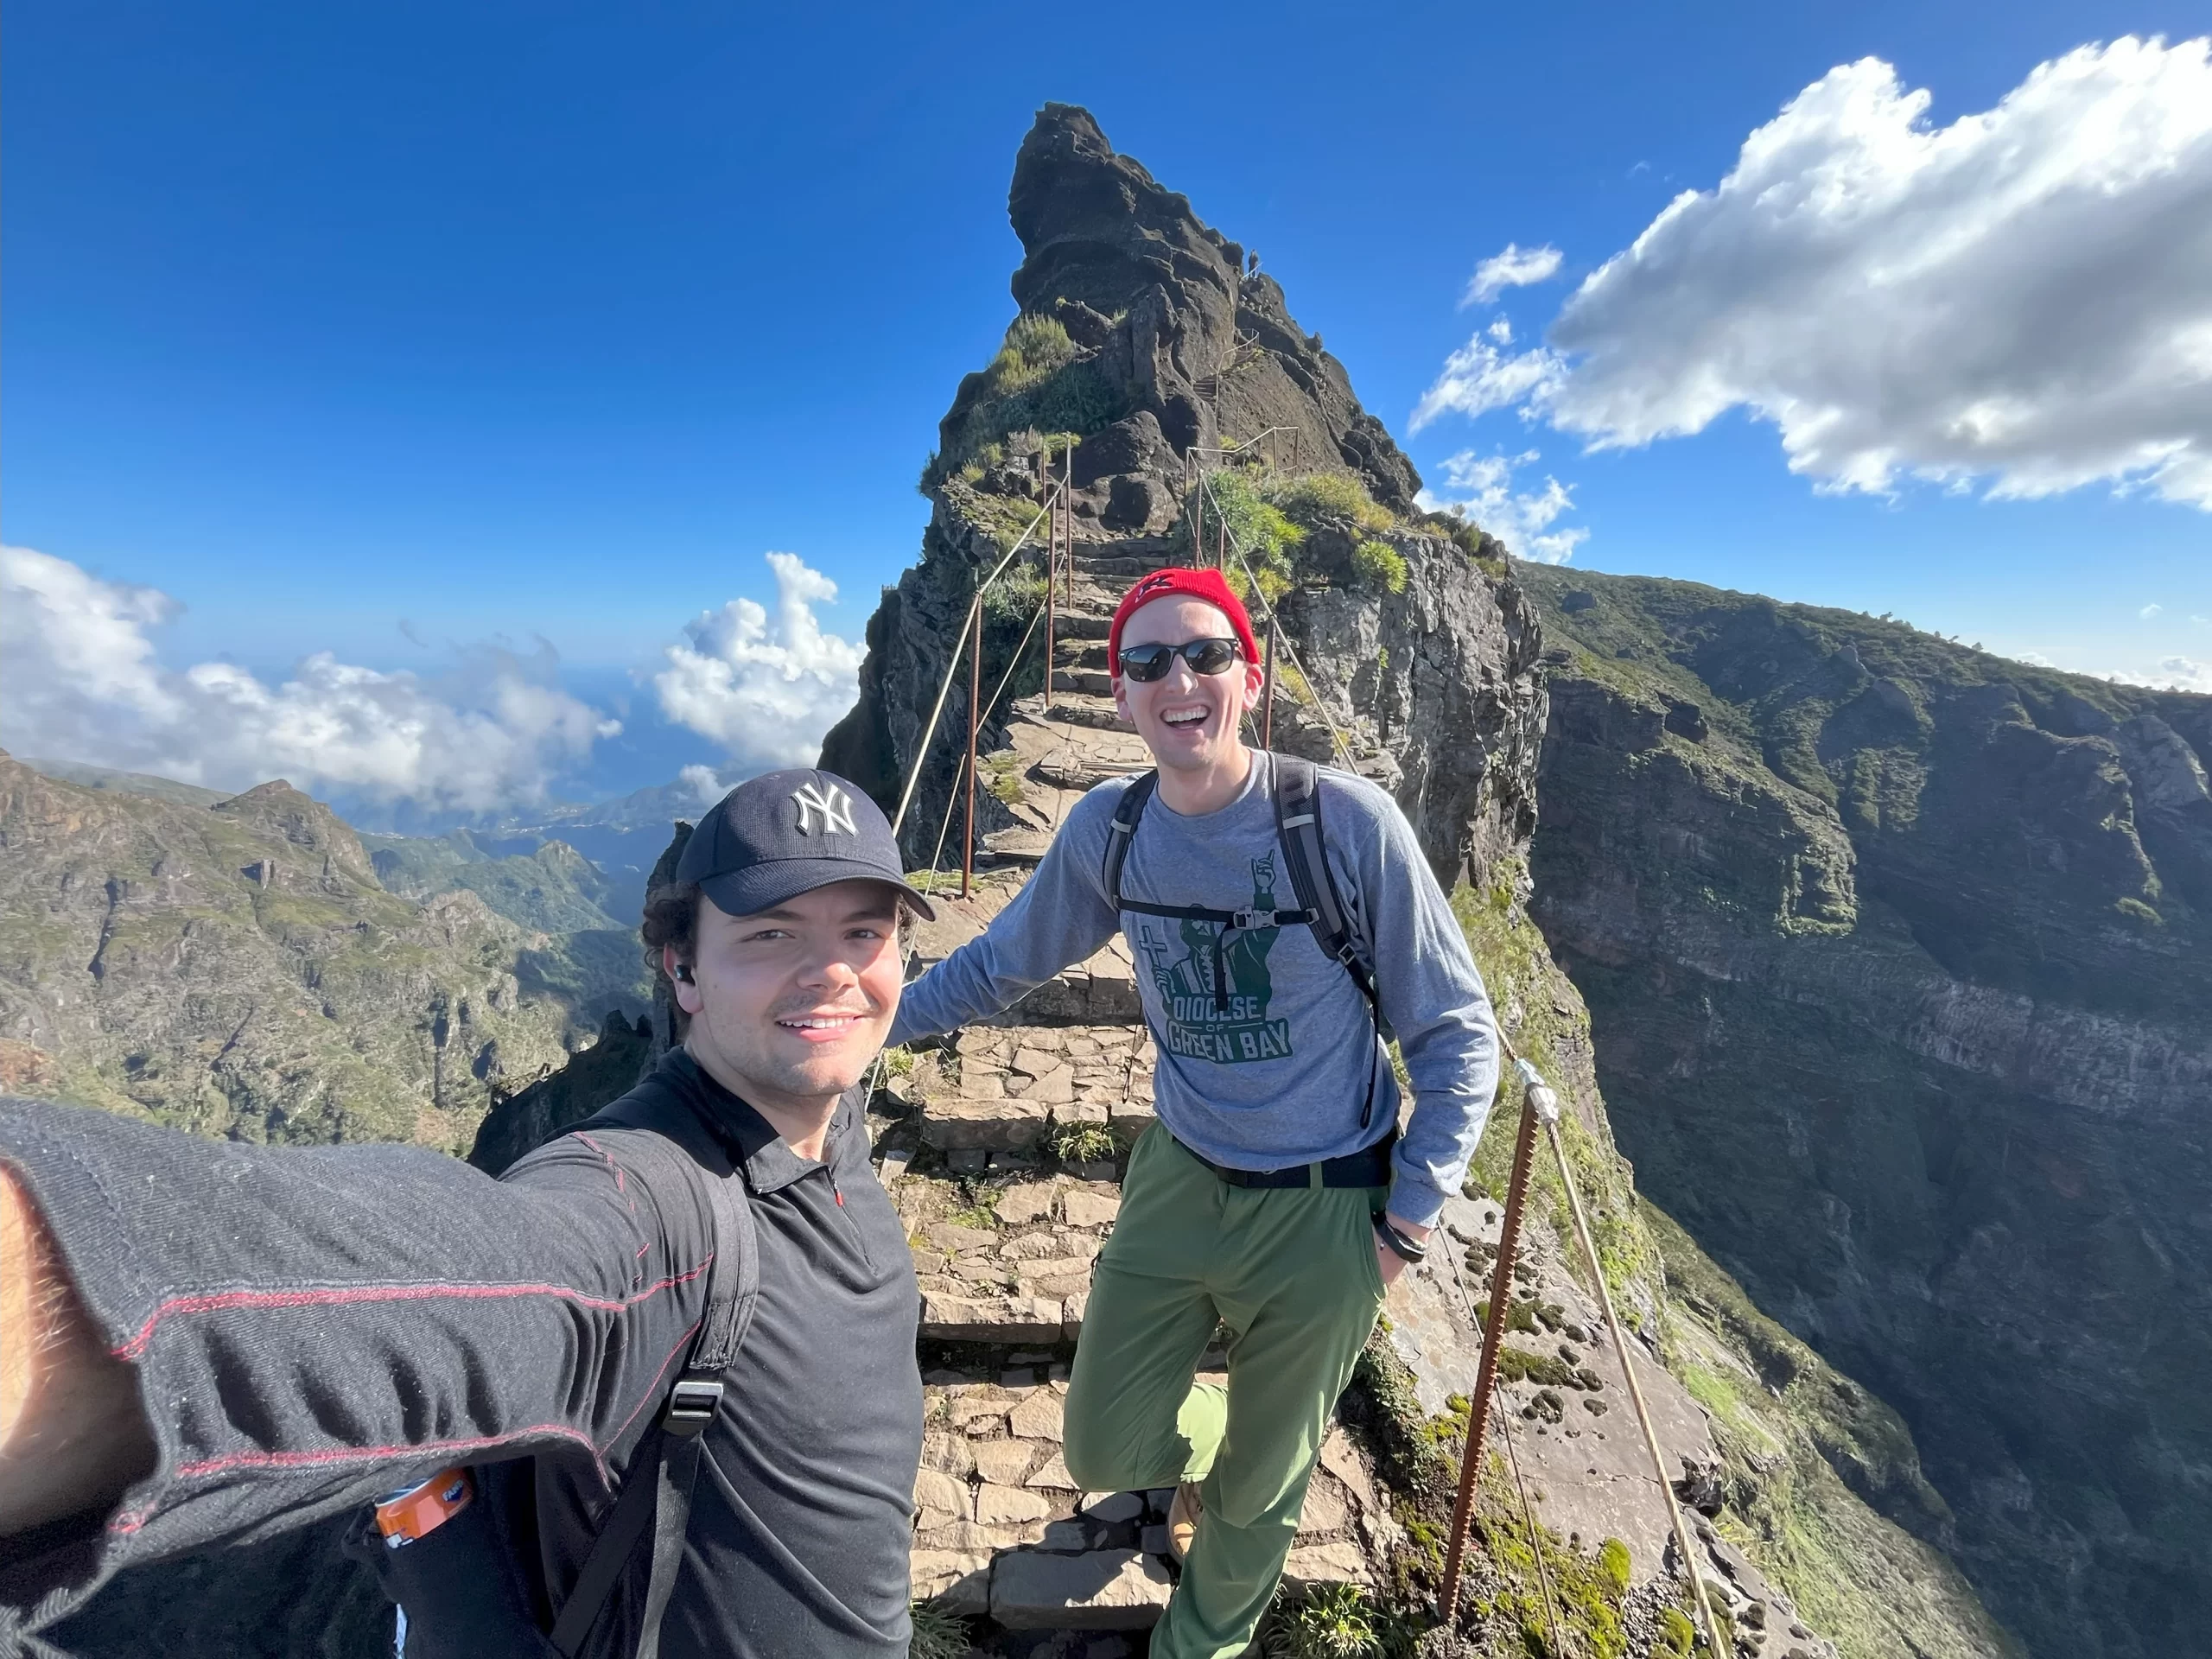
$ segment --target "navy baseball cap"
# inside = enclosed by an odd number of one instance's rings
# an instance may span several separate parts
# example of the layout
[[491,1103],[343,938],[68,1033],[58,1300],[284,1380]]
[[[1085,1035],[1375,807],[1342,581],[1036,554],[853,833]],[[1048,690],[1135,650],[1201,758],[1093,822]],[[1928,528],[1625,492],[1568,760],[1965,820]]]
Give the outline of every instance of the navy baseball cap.
[[817,887],[849,879],[874,879],[896,887],[925,918],[934,919],[933,907],[906,881],[894,834],[881,810],[864,791],[835,774],[812,769],[792,769],[758,776],[734,788],[699,821],[679,860],[674,880],[696,883],[717,907],[733,917],[756,914]]

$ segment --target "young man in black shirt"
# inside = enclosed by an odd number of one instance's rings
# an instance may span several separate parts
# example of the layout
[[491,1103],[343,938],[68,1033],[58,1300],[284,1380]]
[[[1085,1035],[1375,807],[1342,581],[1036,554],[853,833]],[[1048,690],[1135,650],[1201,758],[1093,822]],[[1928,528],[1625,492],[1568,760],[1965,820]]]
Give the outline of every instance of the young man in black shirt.
[[[265,1535],[358,1507],[448,1465],[535,1459],[520,1503],[537,1559],[523,1564],[541,1629],[563,1604],[702,1324],[722,1235],[698,1177],[741,1177],[760,1267],[758,1306],[704,1433],[682,1560],[658,1638],[669,1659],[903,1655],[908,1643],[908,1537],[923,1404],[913,1348],[918,1298],[902,1227],[870,1168],[860,1083],[899,999],[899,910],[930,908],[905,882],[891,829],[866,795],[832,775],[804,770],[751,779],[706,815],[648,924],[689,1027],[649,1086],[690,1110],[685,1149],[648,1128],[590,1124],[524,1158],[499,1181],[428,1150],[387,1145],[295,1150],[210,1143],[88,1110],[0,1100],[0,1640],[53,1624],[120,1565]],[[584,1652],[637,1651],[647,1550],[637,1550]]]

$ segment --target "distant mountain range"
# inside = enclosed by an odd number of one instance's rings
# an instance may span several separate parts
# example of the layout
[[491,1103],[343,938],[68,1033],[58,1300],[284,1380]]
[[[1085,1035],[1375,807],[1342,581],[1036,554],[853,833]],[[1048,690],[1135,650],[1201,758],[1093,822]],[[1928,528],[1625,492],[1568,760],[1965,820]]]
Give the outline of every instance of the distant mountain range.
[[[635,931],[645,873],[604,871],[569,843],[517,825],[489,837],[459,830],[435,839],[362,834],[281,779],[235,796],[148,775],[0,758],[0,1088],[106,1106],[220,1136],[313,1142],[379,1139],[416,1141],[465,1153],[489,1104],[595,1041],[609,1011],[641,1012],[650,997]],[[582,829],[664,847],[670,831],[636,796],[620,829],[578,810]]]

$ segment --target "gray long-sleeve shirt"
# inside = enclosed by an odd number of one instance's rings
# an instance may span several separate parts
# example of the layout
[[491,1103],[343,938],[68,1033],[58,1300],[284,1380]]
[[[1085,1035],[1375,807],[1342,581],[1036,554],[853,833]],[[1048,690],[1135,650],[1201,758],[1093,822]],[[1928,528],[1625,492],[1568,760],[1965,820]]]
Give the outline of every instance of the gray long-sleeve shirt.
[[[1127,779],[1096,786],[1074,807],[1029,884],[982,934],[907,988],[890,1040],[946,1032],[1000,1011],[1123,929],[1136,965],[1139,992],[1157,1048],[1155,1106],[1166,1128],[1201,1155],[1230,1168],[1271,1170],[1352,1154],[1376,1139],[1398,1112],[1397,1084],[1363,996],[1344,967],[1326,957],[1307,925],[1231,932],[1224,947],[1229,1007],[1219,1007],[1214,987],[1216,924],[1114,912],[1103,883],[1108,830]],[[1327,858],[1414,1085],[1416,1109],[1395,1151],[1391,1211],[1409,1222],[1430,1224],[1460,1184],[1497,1087],[1498,1049],[1490,1003],[1463,934],[1403,816],[1385,792],[1354,775],[1322,768],[1319,789]],[[1121,874],[1124,899],[1225,910],[1296,908],[1273,812],[1274,757],[1257,752],[1244,790],[1211,814],[1183,816],[1156,798],[1147,804]]]

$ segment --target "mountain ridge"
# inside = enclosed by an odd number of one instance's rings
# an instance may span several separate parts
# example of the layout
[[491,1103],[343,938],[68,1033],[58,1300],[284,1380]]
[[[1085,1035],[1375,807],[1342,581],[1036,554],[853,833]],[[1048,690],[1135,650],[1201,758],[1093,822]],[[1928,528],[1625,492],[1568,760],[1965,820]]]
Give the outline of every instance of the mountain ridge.
[[2212,1521],[2190,1471],[2212,1464],[2212,1421],[2193,1382],[2212,1361],[2211,1250],[2193,1223],[2212,1173],[2202,1128],[2212,1091],[2212,698],[2118,684],[1991,656],[1890,620],[1653,578],[1525,568],[1521,576],[1544,617],[1552,710],[1542,765],[1533,912],[1591,1005],[1599,1071],[1644,1188],[1791,1330],[1899,1407],[1957,1516],[1958,1559],[2036,1650],[2129,1656],[2212,1651],[2196,1614]]

